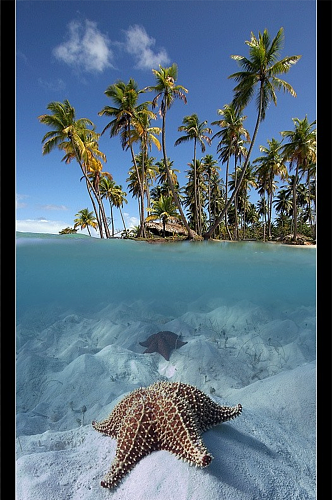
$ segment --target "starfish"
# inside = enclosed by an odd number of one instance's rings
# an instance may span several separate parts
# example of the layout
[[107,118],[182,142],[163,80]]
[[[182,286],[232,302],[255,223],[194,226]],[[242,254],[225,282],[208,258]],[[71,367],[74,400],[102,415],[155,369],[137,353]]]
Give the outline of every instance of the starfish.
[[188,342],[183,342],[180,340],[180,336],[170,331],[161,331],[148,337],[146,341],[138,343],[143,346],[148,348],[143,353],[150,353],[157,352],[163,356],[168,362],[170,354],[173,349],[177,349],[186,344]]
[[109,471],[100,484],[106,488],[114,488],[125,475],[145,456],[156,450],[167,450],[178,458],[200,467],[205,467],[209,465],[213,458],[205,446],[201,438],[201,433],[214,426],[232,419],[242,413],[241,403],[233,407],[222,406],[216,403],[208,396],[194,386],[178,382],[173,383],[164,381],[155,383],[145,388],[138,388],[123,398],[114,408],[108,418],[98,423],[93,420],[92,425],[94,429],[117,440],[116,454]]

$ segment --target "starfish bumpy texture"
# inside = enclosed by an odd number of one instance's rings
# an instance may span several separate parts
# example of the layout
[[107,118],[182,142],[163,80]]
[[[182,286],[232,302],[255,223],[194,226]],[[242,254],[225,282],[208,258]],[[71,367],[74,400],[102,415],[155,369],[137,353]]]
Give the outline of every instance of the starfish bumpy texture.
[[172,350],[179,348],[187,343],[180,340],[180,336],[170,331],[161,331],[148,337],[146,341],[138,343],[143,346],[148,348],[143,353],[150,353],[157,352],[160,354],[168,361]]
[[222,406],[218,404],[200,390],[193,386],[178,382],[157,382],[147,387],[136,389],[120,401],[114,408],[108,418],[98,423],[93,420],[92,425],[94,429],[117,440],[116,454],[110,469],[101,484],[104,488],[114,488],[125,475],[145,456],[156,450],[166,450],[193,465],[204,467],[208,466],[213,458],[205,446],[201,438],[201,433],[214,426],[232,419],[242,413],[241,403],[233,407]]

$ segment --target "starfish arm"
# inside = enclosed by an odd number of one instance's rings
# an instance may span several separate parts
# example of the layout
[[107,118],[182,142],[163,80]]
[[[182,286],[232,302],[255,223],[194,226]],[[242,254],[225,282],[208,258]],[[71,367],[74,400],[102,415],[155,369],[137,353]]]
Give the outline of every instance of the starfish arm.
[[165,358],[165,360],[169,361],[170,355],[173,348],[169,346],[169,344],[162,338],[161,337],[158,341],[158,347],[157,352]]
[[108,488],[113,488],[122,480],[124,476],[128,474],[141,459],[156,449],[153,430],[153,420],[151,411],[144,402],[143,398],[132,404],[128,412],[118,433],[116,455],[112,463],[109,471],[101,483],[101,486]]
[[111,413],[107,418],[100,422],[92,421],[92,425],[94,429],[103,434],[109,436],[113,438],[117,438],[118,434],[120,428],[128,410],[133,403],[137,399],[137,395],[140,389],[136,389],[115,405]]
[[151,353],[158,352],[158,342],[155,338],[153,341],[149,342],[149,343],[146,350],[145,349],[144,353]]
[[208,451],[201,438],[196,423],[195,418],[190,409],[184,400],[175,401],[167,397],[161,398],[155,403],[156,421],[156,433],[159,437],[159,449],[166,450],[175,455],[183,460],[201,467],[206,467],[211,461],[213,457]]
[[100,422],[92,421],[92,425],[94,429],[103,434],[111,437],[116,438],[116,425],[113,414],[111,414],[108,418]]
[[196,416],[197,424],[200,432],[203,432],[212,427],[219,424],[231,420],[241,414],[243,405],[239,404],[233,407],[222,406],[215,402],[211,398],[195,387],[190,385],[180,383],[178,391],[179,395],[185,398],[192,411]]
[[157,335],[158,334],[152,334],[152,335],[148,337],[145,341],[141,342],[139,342],[140,345],[146,347],[147,347],[156,339]]

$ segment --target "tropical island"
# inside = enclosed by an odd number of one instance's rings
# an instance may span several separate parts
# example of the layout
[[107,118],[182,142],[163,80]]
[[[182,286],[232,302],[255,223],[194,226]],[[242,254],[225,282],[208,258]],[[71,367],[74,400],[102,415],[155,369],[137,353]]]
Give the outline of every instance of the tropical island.
[[[74,160],[78,163],[92,207],[78,210],[73,227],[64,228],[59,234],[75,234],[78,229],[95,228],[101,238],[130,238],[149,241],[210,240],[245,240],[278,241],[295,244],[316,243],[316,121],[309,123],[308,118],[293,118],[293,130],[277,131],[282,140],[271,138],[259,147],[261,156],[250,158],[260,124],[267,116],[268,107],[271,102],[277,105],[277,91],[283,90],[296,98],[296,90],[279,76],[286,74],[301,56],[295,55],[279,59],[284,36],[281,28],[272,40],[267,30],[245,42],[249,49],[249,56],[231,55],[241,70],[228,76],[236,81],[233,100],[216,111],[220,118],[210,124],[217,127],[215,134],[206,120],[201,121],[195,113],[184,117],[178,129],[180,135],[173,146],[189,141],[193,144],[193,156],[188,165],[186,185],[180,187],[172,160],[167,153],[166,118],[176,100],[186,103],[187,88],[177,83],[178,69],[176,64],[151,70],[155,79],[154,85],[140,89],[136,81],[130,78],[128,83],[118,80],[103,92],[112,101],[97,114],[111,118],[101,134],[97,133],[95,124],[88,118],[76,118],[75,110],[68,100],[48,103],[49,113],[38,116],[39,121],[51,128],[42,139],[44,156],[57,148],[64,152],[63,162],[70,163]],[[119,136],[123,150],[130,151],[132,166],[127,174],[128,192],[137,199],[140,223],[137,227],[127,229],[122,211],[128,194],[103,167],[106,156],[99,148],[98,140],[108,130],[111,139]],[[244,109],[255,98],[257,115],[253,132],[246,130]],[[124,229],[119,230],[114,227],[113,210],[120,210]],[[218,159],[209,153],[198,159],[198,148],[203,155],[214,140]],[[256,205],[250,202],[249,193],[250,189],[256,189],[260,198]],[[153,99],[139,104],[140,96],[153,91]],[[162,118],[162,128],[153,126],[151,121],[157,118],[156,110]],[[159,161],[150,154],[153,146],[163,154]],[[225,168],[225,179],[221,178],[218,160]],[[109,205],[110,217],[106,216],[105,204]],[[272,217],[273,207],[277,217]],[[279,180],[283,183],[278,189]]]

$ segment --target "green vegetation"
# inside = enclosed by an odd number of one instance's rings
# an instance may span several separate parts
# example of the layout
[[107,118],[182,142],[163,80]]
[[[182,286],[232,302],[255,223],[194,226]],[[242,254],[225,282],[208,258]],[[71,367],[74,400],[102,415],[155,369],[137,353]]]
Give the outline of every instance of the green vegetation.
[[[214,134],[206,119],[202,122],[196,113],[184,117],[177,131],[183,133],[175,142],[175,147],[191,140],[193,144],[193,159],[188,158],[187,183],[180,187],[177,176],[179,172],[166,152],[166,115],[176,98],[186,104],[188,90],[177,83],[178,69],[175,63],[166,68],[152,69],[156,84],[140,89],[132,78],[126,83],[120,80],[108,87],[104,93],[112,101],[97,114],[108,116],[112,119],[98,135],[95,124],[87,118],[76,119],[75,110],[68,101],[48,103],[50,113],[39,116],[39,121],[52,129],[43,136],[43,155],[57,148],[64,152],[63,162],[70,163],[74,158],[81,169],[93,210],[83,209],[76,214],[74,228],[65,228],[60,234],[76,232],[78,228],[97,228],[101,237],[110,238],[121,232],[121,237],[151,238],[145,223],[154,220],[162,221],[164,238],[166,223],[178,219],[189,239],[256,239],[264,241],[286,238],[295,243],[304,239],[315,241],[316,231],[316,122],[309,123],[307,118],[293,118],[293,130],[278,131],[280,138],[269,138],[266,145],[259,145],[261,156],[250,160],[260,123],[267,118],[268,105],[272,102],[277,105],[276,92],[282,90],[296,98],[296,93],[292,86],[281,78],[302,56],[296,55],[279,59],[284,36],[281,28],[272,40],[267,30],[245,42],[249,49],[249,56],[231,55],[242,69],[228,77],[236,81],[232,102],[216,110],[220,118],[210,124],[219,128]],[[123,204],[127,202],[127,194],[103,168],[107,156],[99,150],[98,140],[107,130],[112,138],[120,136],[122,148],[130,151],[132,165],[128,170],[127,187],[132,196],[137,198],[140,224],[137,228],[127,230],[122,212]],[[242,113],[255,96],[257,107],[256,124],[251,138],[243,123],[247,117]],[[124,230],[114,228],[113,209],[120,210]],[[203,155],[211,144],[216,144],[217,159],[211,154],[197,158],[197,145]],[[261,196],[256,205],[250,202],[248,192],[254,189]],[[162,128],[152,126],[156,107],[162,119]],[[156,93],[152,100],[139,103],[139,97],[149,92]],[[160,160],[150,154],[153,147],[162,152]],[[106,216],[104,204],[109,203],[110,217]],[[220,174],[222,168],[225,172],[224,180]]]

